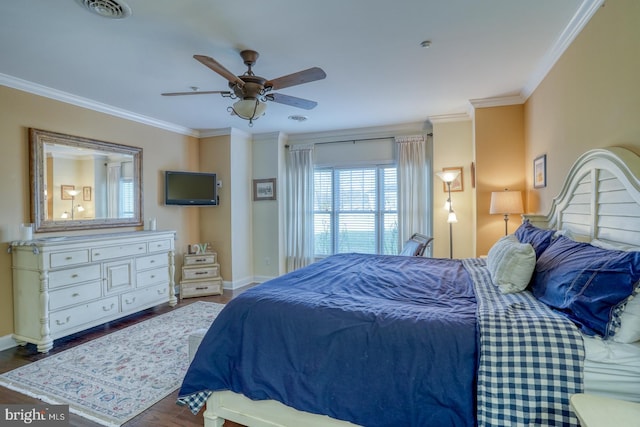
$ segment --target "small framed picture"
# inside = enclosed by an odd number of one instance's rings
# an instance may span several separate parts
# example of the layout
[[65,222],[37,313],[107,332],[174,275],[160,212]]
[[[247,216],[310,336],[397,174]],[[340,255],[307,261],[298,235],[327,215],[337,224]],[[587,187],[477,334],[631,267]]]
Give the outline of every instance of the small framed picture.
[[[451,192],[459,192],[463,191],[463,167],[445,167],[442,169],[444,173],[449,171],[453,172],[458,171],[459,173],[457,177],[451,182]],[[443,182],[443,191],[448,192],[447,184]]]
[[75,190],[75,186],[73,185],[61,185],[61,200],[72,200],[73,196],[67,192]]
[[542,155],[534,159],[533,168],[533,175],[534,173],[533,180],[534,188],[542,188],[546,187],[546,155]]
[[259,179],[253,180],[253,201],[272,200],[276,200],[276,178],[272,178],[268,179]]
[[83,189],[83,201],[91,201],[92,197],[92,187],[88,186],[84,186]]

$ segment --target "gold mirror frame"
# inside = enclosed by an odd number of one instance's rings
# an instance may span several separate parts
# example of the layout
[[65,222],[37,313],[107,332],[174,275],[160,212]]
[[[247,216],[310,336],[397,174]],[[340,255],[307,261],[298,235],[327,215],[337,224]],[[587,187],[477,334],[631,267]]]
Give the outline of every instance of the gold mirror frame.
[[[42,130],[30,128],[29,132],[30,154],[29,159],[31,190],[31,220],[34,224],[34,232],[45,232],[140,226],[143,224],[142,172],[142,148],[134,147]],[[58,188],[70,183],[58,183],[47,192],[47,182],[53,174],[47,176],[47,152],[44,144],[55,146],[60,149],[82,151],[84,155],[105,157],[114,156],[132,156],[132,171],[133,211],[130,217],[115,217],[70,219],[54,218],[52,213],[49,217],[47,206],[48,198],[56,197]],[[78,201],[93,197],[97,197],[95,183],[92,190],[86,190],[87,187],[79,188],[80,192]],[[71,202],[71,213],[75,210]]]

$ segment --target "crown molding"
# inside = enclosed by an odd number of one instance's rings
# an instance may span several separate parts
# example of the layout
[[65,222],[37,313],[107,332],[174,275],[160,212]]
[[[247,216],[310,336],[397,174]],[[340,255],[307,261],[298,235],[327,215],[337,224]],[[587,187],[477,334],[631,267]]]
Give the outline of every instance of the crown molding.
[[429,121],[433,124],[440,123],[453,122],[466,121],[471,120],[471,116],[467,113],[454,113],[450,114],[433,115],[428,117]]
[[512,95],[514,96],[509,96],[493,97],[477,99],[470,99],[469,101],[474,108],[482,108],[523,104],[527,100],[520,95]]
[[603,4],[605,0],[584,0],[569,23],[556,41],[547,52],[523,88],[521,94],[525,102],[546,76],[561,56],[598,10]]
[[189,136],[199,137],[200,133],[196,130],[171,123],[155,119],[88,99],[71,94],[55,89],[4,74],[0,73],[0,84],[8,87],[80,107],[136,122],[173,132]]

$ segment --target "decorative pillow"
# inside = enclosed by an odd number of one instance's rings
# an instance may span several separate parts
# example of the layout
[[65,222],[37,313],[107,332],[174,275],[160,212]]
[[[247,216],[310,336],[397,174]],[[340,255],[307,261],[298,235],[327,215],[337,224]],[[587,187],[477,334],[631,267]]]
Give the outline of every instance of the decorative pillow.
[[519,292],[525,289],[529,283],[536,263],[536,256],[533,247],[527,243],[520,243],[514,235],[509,235],[502,238],[492,246],[487,256],[487,265],[493,282],[498,285],[502,293],[512,293]]
[[636,295],[628,300],[625,307],[623,307],[621,316],[620,317],[620,324],[619,329],[614,333],[613,340],[620,343],[631,343],[640,340],[640,296]]
[[640,247],[621,243],[615,243],[601,240],[597,239],[593,239],[591,242],[592,245],[603,249],[613,250],[628,251],[640,251]]
[[634,292],[640,277],[640,252],[627,252],[601,249],[587,243],[575,242],[561,235],[552,242],[536,262],[536,273],[532,282],[532,294],[546,304],[560,311],[577,324],[587,335],[599,335],[606,339],[612,336],[620,322],[620,308]]
[[536,258],[539,258],[542,253],[550,244],[555,234],[555,230],[547,230],[536,227],[527,221],[522,224],[514,233],[520,243],[530,243],[534,250],[535,250]]
[[[632,295],[619,309],[621,315],[619,316],[620,324],[618,329],[613,336],[614,341],[622,343],[631,343],[640,340],[640,296],[636,295]],[[640,251],[640,247],[621,243],[616,243],[595,239],[591,241],[592,245],[603,249],[627,251]],[[635,294],[637,294],[639,289],[637,284]]]

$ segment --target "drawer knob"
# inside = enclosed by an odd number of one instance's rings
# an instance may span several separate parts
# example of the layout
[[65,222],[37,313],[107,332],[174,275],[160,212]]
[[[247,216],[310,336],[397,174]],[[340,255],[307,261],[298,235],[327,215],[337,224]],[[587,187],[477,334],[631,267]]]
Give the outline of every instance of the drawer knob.
[[135,303],[136,299],[135,297],[131,300],[125,299],[125,303],[127,304],[131,304]]
[[150,262],[151,264],[155,263],[155,260],[151,260]]
[[78,274],[74,274],[70,277],[75,278],[79,277],[78,276]]
[[109,307],[103,306],[103,311],[107,312],[112,310],[114,307],[114,303],[112,303]]
[[96,256],[100,256],[101,254],[99,252],[95,252],[94,256],[95,255]]
[[70,256],[68,256],[64,259],[67,260],[71,260],[74,258]]
[[155,278],[155,275],[151,275],[150,277],[151,279]]
[[75,297],[77,297],[81,294],[77,293],[74,293],[70,296]]

